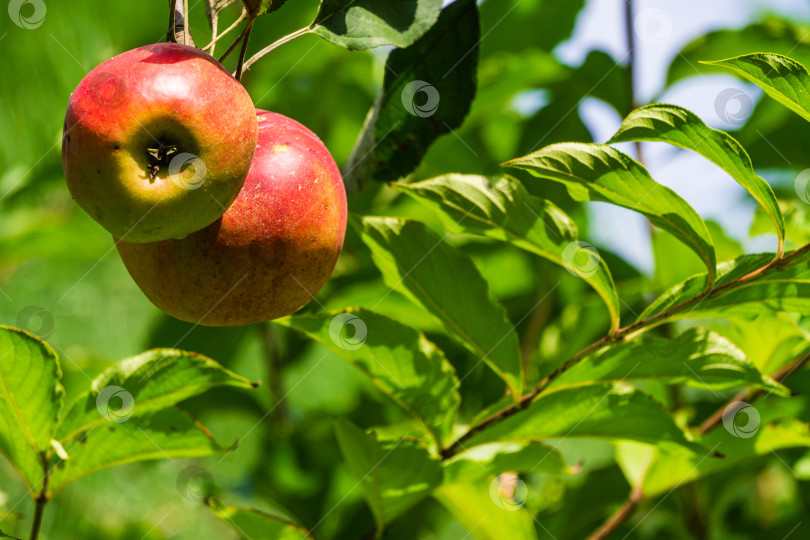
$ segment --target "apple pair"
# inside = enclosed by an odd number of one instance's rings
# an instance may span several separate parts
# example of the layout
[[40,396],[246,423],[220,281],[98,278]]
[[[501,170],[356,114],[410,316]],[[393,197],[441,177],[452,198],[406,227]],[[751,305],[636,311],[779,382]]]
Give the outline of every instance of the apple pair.
[[275,113],[255,110],[248,93],[216,60],[195,48],[177,44],[157,44],[135,49],[110,59],[90,72],[71,95],[64,127],[62,153],[67,186],[77,203],[116,237],[116,245],[128,271],[147,297],[159,308],[178,319],[204,325],[236,325],[274,319],[291,313],[309,302],[330,276],[343,245],[347,215],[345,190],[337,165],[319,138],[297,121]]

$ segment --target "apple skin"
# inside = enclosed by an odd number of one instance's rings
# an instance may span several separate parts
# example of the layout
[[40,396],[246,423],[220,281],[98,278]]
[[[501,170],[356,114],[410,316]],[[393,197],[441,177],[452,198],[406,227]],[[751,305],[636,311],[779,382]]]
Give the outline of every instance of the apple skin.
[[[63,169],[71,195],[86,212],[115,236],[133,242],[148,242],[184,237],[213,223],[235,199],[245,180],[257,142],[257,126],[254,106],[248,93],[216,60],[196,48],[173,43],[161,43],[138,48],[118,55],[96,67],[81,81],[70,97],[65,120],[62,142]],[[161,160],[149,155],[149,149],[157,150],[160,143],[175,147],[175,151]]]
[[347,221],[346,193],[339,169],[323,143],[306,127],[283,115],[258,110],[258,145],[245,185],[232,206],[212,225],[183,239],[144,244],[116,241],[118,251],[130,275],[153,304],[176,319],[208,326],[234,326],[275,319],[290,314],[308,303],[327,281],[342,249]]

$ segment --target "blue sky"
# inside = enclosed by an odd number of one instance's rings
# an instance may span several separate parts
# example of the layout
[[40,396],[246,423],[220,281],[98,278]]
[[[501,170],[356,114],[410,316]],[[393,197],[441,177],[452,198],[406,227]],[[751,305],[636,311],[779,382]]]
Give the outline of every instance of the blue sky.
[[[755,87],[724,75],[698,76],[682,81],[661,95],[668,65],[686,43],[712,30],[743,27],[763,13],[774,12],[810,20],[810,2],[804,0],[634,0],[637,51],[636,84],[637,99],[641,104],[653,100],[681,105],[698,114],[708,125],[720,129],[734,128],[715,111],[717,95],[730,88],[745,92],[754,104],[762,93]],[[720,222],[732,237],[745,241],[755,206],[744,190],[721,170],[698,155],[658,143],[644,145],[645,163],[655,179],[678,192],[704,217]],[[572,38],[559,46],[555,52],[566,63],[579,65],[591,49],[604,50],[620,61],[626,54],[623,21],[623,0],[589,0],[579,17]],[[631,211],[601,203],[591,203],[592,224],[590,242],[618,253],[649,274],[653,266],[645,220]],[[611,108],[596,100],[585,99],[580,106],[580,114],[598,142],[605,142],[616,130],[622,120]],[[763,236],[744,243],[747,251],[773,251],[776,237]],[[633,148],[624,146],[622,150],[632,154]],[[740,106],[737,101],[729,107]]]

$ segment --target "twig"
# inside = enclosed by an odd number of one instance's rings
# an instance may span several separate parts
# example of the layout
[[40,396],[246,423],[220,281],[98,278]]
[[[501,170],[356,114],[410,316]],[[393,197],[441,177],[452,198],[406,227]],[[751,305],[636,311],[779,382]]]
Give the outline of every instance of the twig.
[[[702,435],[706,433],[719,424],[722,420],[723,414],[727,407],[736,402],[750,400],[754,399],[764,392],[761,388],[758,389],[747,389],[742,391],[735,396],[703,422],[697,430]],[[801,356],[781,368],[770,377],[777,381],[781,381],[810,360],[810,349]]]
[[641,489],[634,489],[624,504],[593,533],[589,536],[587,540],[602,540],[606,538],[616,530],[635,510],[640,501],[643,499],[643,493]]
[[[601,540],[606,538],[631,516],[637,506],[644,498],[642,489],[636,488],[631,495],[627,502],[615,513],[609,518],[587,540]],[[727,407],[737,401],[753,400],[764,392],[760,389],[745,389],[718,409],[696,429],[703,436],[722,422],[723,414]],[[773,373],[770,377],[777,381],[781,382],[810,360],[810,349],[803,354]]]
[[49,459],[45,453],[41,453],[40,458],[44,472],[42,487],[40,492],[37,496],[35,502],[35,511],[33,519],[30,540],[37,540],[40,532],[45,506],[49,500],[48,493],[50,477]]
[[591,352],[599,348],[608,342],[613,340],[614,336],[606,335],[580,351],[546,377],[536,386],[520,398],[517,403],[510,405],[491,415],[469,430],[450,446],[441,451],[443,459],[447,459],[453,456],[463,449],[464,443],[478,433],[503,420],[521,411],[530,405],[531,401],[554,379]]
[[256,61],[276,48],[298,37],[310,32],[311,28],[310,27],[306,27],[287,35],[272,43],[263,49],[254,54],[251,58],[246,61],[244,65],[244,71],[247,71]]
[[[625,115],[638,106],[635,95],[635,68],[637,64],[637,60],[633,19],[633,11],[632,0],[626,0],[624,7],[625,42],[628,55],[628,60],[626,72],[626,82],[627,104],[630,110],[624,111]],[[635,141],[634,144],[637,159],[640,163],[644,164],[642,149],[642,145],[640,141]]]
[[656,314],[619,329],[613,335],[606,335],[595,341],[577,353],[542,380],[526,394],[521,397],[517,403],[504,408],[488,417],[472,428],[449,447],[442,451],[442,457],[446,459],[453,456],[462,448],[464,443],[479,432],[519,412],[529,406],[534,398],[549,386],[554,380],[591,353],[612,342],[620,341],[630,334],[651,328],[662,322],[671,316],[688,308],[699,304],[703,301],[720,293],[726,292],[742,285],[775,269],[780,270],[790,265],[796,257],[810,251],[810,243],[778,260],[774,260],[760,268],[746,275],[718,286],[709,289],[695,296]]

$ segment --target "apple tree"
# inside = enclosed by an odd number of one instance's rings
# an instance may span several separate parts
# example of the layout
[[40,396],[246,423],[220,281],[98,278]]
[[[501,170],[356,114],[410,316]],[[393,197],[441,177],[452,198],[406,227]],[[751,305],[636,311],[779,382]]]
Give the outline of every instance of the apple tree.
[[[808,26],[773,14],[741,29],[713,30],[678,49],[662,89],[724,73],[727,88],[703,98],[722,123],[677,104],[638,100],[639,50],[668,41],[675,18],[667,10],[617,2],[626,57],[590,50],[579,65],[562,61],[559,46],[570,38],[585,2],[466,0],[224,0],[65,4],[49,0],[10,0],[0,39],[4,68],[0,195],[0,538],[458,539],[799,537],[808,530],[810,419],[810,271],[808,127],[810,104]],[[651,148],[699,159],[738,194],[751,230],[733,231],[706,217],[646,159]],[[653,268],[645,272],[621,247],[630,234],[624,219],[642,220]],[[610,134],[598,138],[581,113],[587,98],[617,117]],[[605,231],[596,209],[619,212]]]

